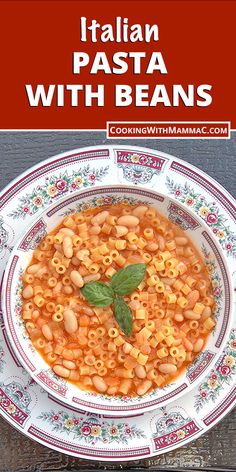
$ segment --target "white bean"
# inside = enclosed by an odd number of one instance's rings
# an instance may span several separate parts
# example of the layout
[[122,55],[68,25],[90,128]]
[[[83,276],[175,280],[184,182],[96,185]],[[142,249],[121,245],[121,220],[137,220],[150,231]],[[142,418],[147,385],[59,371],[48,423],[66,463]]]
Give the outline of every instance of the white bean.
[[135,370],[135,373],[138,378],[142,379],[146,378],[146,371],[144,367],[145,366],[139,365],[137,365],[134,370]]
[[72,270],[70,274],[71,281],[72,281],[75,286],[79,288],[83,287],[84,283],[83,279],[81,275],[78,271],[74,270]]
[[118,389],[118,387],[116,386],[111,386],[113,387],[109,387],[107,391],[108,394],[111,395],[115,395],[117,393]]
[[106,219],[109,214],[109,212],[105,210],[97,214],[91,219],[91,223],[96,226],[97,225],[103,224],[104,223]]
[[117,223],[119,224],[117,225],[125,226],[129,228],[131,227],[131,228],[138,225],[139,223],[139,218],[135,217],[137,216],[129,215],[125,215],[120,217],[119,216]]
[[126,235],[128,232],[129,231],[127,227],[125,226],[115,225],[117,226],[114,226],[117,238],[118,237],[120,237]]
[[39,268],[39,270],[37,272],[37,278],[41,278],[41,276],[47,272],[47,267],[45,266],[46,267]]
[[68,228],[61,228],[60,231],[60,233],[62,233],[67,236],[73,236],[75,234],[74,231]]
[[22,294],[23,298],[28,299],[30,299],[33,295],[33,289],[31,285],[27,285],[23,290]]
[[123,351],[126,355],[127,354],[131,351],[132,347],[133,346],[129,343],[124,343],[123,347]]
[[65,331],[69,334],[75,333],[77,331],[78,327],[78,322],[76,317],[73,311],[69,309],[65,309],[63,313],[64,323]]
[[105,393],[108,387],[105,382],[103,378],[97,375],[95,375],[94,377],[93,375],[92,381],[94,386],[99,392],[104,393]]
[[73,256],[73,245],[72,240],[70,236],[65,236],[63,240],[62,247],[63,245],[63,250],[65,257],[70,258],[74,257]]
[[80,261],[84,261],[87,257],[88,259],[88,257],[90,253],[90,251],[86,249],[82,249],[76,252],[76,258],[80,260]]
[[101,227],[97,225],[95,225],[89,228],[89,234],[94,235],[98,235],[101,231]]
[[42,264],[40,263],[36,263],[38,264],[34,264],[30,266],[27,268],[27,272],[31,274],[35,274],[42,266]]
[[146,208],[148,207],[144,205],[140,205],[134,209],[132,213],[134,216],[139,217],[139,218],[144,216],[148,208]]
[[193,350],[195,352],[200,352],[202,349],[204,344],[204,340],[201,338],[200,338],[194,343]]
[[185,237],[181,237],[182,236],[178,237],[175,237],[175,241],[177,245],[182,246],[186,245],[188,243],[188,239]]
[[202,321],[210,317],[211,315],[211,308],[208,306],[206,306],[203,311],[201,317],[201,321]]
[[145,380],[138,386],[137,390],[137,394],[140,396],[144,395],[149,389],[152,385],[152,381],[150,380]]
[[159,247],[158,244],[157,244],[153,242],[153,243],[148,244],[146,247],[147,250],[151,252],[153,252],[157,251],[158,247]]
[[165,374],[172,374],[176,373],[177,369],[177,368],[174,364],[170,363],[163,363],[158,366],[159,371]]
[[80,379],[80,375],[78,370],[72,370],[70,373],[69,378],[70,380],[77,381]]
[[55,373],[57,375],[64,378],[69,378],[70,372],[70,370],[61,365],[54,365],[53,368],[53,370]]
[[178,322],[182,322],[184,320],[184,316],[180,313],[176,313],[174,316],[174,320]]
[[70,361],[74,359],[74,355],[73,350],[65,348],[61,353],[61,355],[64,359],[69,360],[70,360]]
[[44,336],[48,341],[52,341],[53,339],[53,334],[51,329],[48,324],[44,324],[41,329]]
[[200,314],[195,313],[191,310],[187,310],[184,312],[184,316],[186,319],[193,320],[199,320],[201,316],[200,315]]

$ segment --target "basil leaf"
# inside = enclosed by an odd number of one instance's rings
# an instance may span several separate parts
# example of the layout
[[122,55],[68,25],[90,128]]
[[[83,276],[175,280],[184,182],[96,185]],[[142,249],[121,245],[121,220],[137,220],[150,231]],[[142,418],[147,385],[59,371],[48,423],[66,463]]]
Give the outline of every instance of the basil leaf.
[[133,290],[137,288],[142,281],[145,275],[146,271],[146,265],[141,263],[139,264],[135,264],[129,265],[123,269],[119,270],[117,273],[112,276],[111,281],[111,285],[115,293],[119,295],[126,295],[130,294]]
[[102,282],[90,282],[86,284],[81,288],[81,292],[84,296],[91,304],[96,306],[99,307],[104,307],[109,306],[112,302],[113,304],[114,297],[114,293],[111,287]]
[[119,326],[126,336],[130,336],[132,332],[132,313],[129,307],[126,303],[121,297],[117,297],[114,301],[114,315],[117,322]]

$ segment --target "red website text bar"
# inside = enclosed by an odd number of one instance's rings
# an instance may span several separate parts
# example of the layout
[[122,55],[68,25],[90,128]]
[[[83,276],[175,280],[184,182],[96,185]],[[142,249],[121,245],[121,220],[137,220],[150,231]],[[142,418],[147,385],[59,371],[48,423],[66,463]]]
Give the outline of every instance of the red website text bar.
[[230,122],[226,121],[218,122],[168,122],[161,121],[159,122],[107,122],[107,138],[118,139],[142,138],[149,139],[157,138],[160,139],[217,139],[230,139]]

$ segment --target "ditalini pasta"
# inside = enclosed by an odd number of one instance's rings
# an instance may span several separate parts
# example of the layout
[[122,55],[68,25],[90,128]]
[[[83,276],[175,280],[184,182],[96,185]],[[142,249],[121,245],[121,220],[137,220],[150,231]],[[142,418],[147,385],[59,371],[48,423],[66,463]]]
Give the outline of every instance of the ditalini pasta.
[[[204,347],[207,337],[215,325],[214,316],[214,301],[211,280],[200,255],[184,231],[159,214],[154,208],[143,205],[113,205],[66,216],[56,229],[42,240],[23,276],[24,284],[22,294],[23,305],[22,316],[33,344],[56,374],[75,383],[82,389],[113,395],[144,395],[173,381],[194,359]],[[135,263],[146,263],[146,276],[135,291],[123,298],[132,311],[133,323],[131,337],[125,336],[114,319],[112,306],[101,308],[90,305],[83,296],[80,289],[88,282],[98,281],[107,282],[120,269]]]

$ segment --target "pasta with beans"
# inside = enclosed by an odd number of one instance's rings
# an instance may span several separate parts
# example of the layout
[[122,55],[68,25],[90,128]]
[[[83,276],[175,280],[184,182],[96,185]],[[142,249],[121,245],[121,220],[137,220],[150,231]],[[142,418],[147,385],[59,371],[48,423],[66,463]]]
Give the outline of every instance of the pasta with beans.
[[[57,228],[45,237],[34,251],[32,259],[23,276],[22,300],[23,304],[22,316],[32,343],[57,375],[74,383],[81,389],[114,396],[140,396],[162,387],[171,382],[191,363],[204,347],[208,336],[214,327],[214,312],[215,304],[210,277],[198,251],[183,230],[169,221],[153,208],[146,205],[133,205],[119,204],[88,210],[66,217]],[[138,287],[123,299],[132,311],[132,333],[129,337],[124,334],[114,318],[112,305],[102,308],[88,304],[81,290],[85,284],[93,282],[108,282],[121,268],[140,263],[146,264],[146,275]]]

